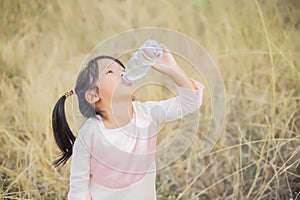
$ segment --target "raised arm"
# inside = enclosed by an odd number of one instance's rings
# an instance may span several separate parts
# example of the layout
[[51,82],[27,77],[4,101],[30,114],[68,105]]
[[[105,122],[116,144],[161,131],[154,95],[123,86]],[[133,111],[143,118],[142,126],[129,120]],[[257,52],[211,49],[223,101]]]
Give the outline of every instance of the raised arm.
[[203,91],[204,87],[201,83],[191,79],[191,82],[195,85],[196,89],[187,88],[176,86],[178,94],[177,96],[166,100],[158,101],[148,101],[142,104],[147,107],[152,117],[153,121],[159,124],[160,123],[168,121],[172,121],[185,116],[198,110],[202,104]]
[[159,123],[166,121],[171,121],[182,117],[199,109],[202,103],[202,99],[204,86],[200,83],[188,77],[184,71],[178,66],[174,58],[165,45],[161,44],[162,48],[163,46],[164,53],[163,57],[159,60],[155,66],[152,66],[152,68],[170,77],[176,85],[178,93],[177,97],[157,102],[151,101],[146,102],[145,104],[151,113],[153,120]]

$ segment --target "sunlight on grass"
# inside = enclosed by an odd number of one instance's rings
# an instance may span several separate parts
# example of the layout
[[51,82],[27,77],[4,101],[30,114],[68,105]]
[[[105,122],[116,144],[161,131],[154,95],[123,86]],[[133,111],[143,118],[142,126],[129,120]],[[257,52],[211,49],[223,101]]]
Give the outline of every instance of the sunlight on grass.
[[[198,136],[188,150],[173,164],[157,172],[157,199],[163,199],[300,199],[300,86],[300,33],[300,4],[297,0],[253,1],[216,0],[160,1],[155,3],[146,1],[104,1],[92,0],[88,2],[30,0],[25,2],[20,0],[5,0],[0,2],[0,50],[0,142],[1,146],[0,159],[1,166],[0,199],[65,199],[68,191],[69,177],[69,162],[62,169],[56,169],[51,165],[58,152],[52,135],[51,124],[51,115],[52,109],[59,97],[74,86],[80,63],[88,52],[100,42],[117,33],[133,28],[154,26],[173,29],[188,35],[205,48],[217,65],[224,81],[227,99],[227,114],[223,133],[214,150],[204,157],[200,157],[201,147],[201,137],[205,132],[210,122],[211,109],[209,92],[205,90],[201,109]],[[148,86],[136,96],[145,100],[148,98],[160,99],[173,94],[156,86]],[[176,127],[177,123],[171,123],[163,127],[166,134],[159,137],[159,141],[167,137]],[[75,130],[71,109],[71,100],[67,100],[68,117],[71,127]],[[186,68],[187,73],[196,79],[202,81],[201,77],[193,76],[193,72]]]

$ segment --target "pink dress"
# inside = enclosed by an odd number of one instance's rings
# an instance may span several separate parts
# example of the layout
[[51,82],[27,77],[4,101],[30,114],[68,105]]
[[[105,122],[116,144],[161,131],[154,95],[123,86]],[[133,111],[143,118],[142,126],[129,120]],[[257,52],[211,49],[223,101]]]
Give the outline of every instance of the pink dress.
[[114,129],[106,129],[100,116],[87,119],[80,131],[74,145],[71,165],[70,180],[70,190],[68,195],[68,199],[73,200],[86,200],[90,199],[99,200],[116,200],[120,199],[125,200],[156,200],[155,178],[156,176],[155,156],[157,133],[157,129],[161,123],[174,120],[198,110],[202,102],[202,98],[204,86],[198,82],[193,80],[197,90],[188,89],[188,88],[177,87],[178,95],[179,96],[158,102],[154,101],[141,102],[133,101],[134,116],[128,124],[122,127]]

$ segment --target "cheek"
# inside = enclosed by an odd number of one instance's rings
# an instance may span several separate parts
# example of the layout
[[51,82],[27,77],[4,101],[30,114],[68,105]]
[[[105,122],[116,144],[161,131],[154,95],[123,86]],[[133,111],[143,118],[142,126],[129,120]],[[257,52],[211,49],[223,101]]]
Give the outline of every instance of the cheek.
[[111,94],[115,92],[117,85],[118,81],[115,77],[111,76],[110,77],[106,76],[108,77],[102,77],[104,78],[100,79],[98,86],[100,89],[100,96],[102,92],[102,95],[107,95],[111,96]]

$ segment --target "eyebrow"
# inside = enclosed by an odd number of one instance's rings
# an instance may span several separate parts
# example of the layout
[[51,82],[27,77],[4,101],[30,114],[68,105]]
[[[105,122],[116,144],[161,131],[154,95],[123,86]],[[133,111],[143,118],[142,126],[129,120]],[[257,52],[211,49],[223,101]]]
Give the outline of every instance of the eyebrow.
[[118,62],[118,60],[110,60],[109,62],[105,63],[103,64],[105,65],[99,66],[99,65],[98,63],[99,68],[100,67],[101,71],[102,69],[103,71],[108,69],[112,67],[117,67],[117,66],[123,69],[125,69],[125,68],[122,63],[118,63],[121,61]]
[[114,63],[111,63],[113,64],[104,67],[103,71],[106,72],[106,71],[111,69],[112,68],[118,68],[122,70],[125,70],[123,67],[116,63],[114,66]]

